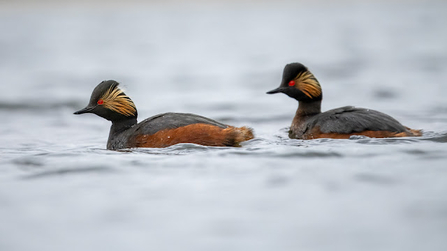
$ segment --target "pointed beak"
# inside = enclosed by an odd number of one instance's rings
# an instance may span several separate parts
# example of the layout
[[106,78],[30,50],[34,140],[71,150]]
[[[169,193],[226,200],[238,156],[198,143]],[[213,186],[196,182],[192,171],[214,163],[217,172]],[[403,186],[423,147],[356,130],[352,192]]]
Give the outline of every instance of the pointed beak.
[[77,111],[73,113],[77,115],[81,114],[86,113],[91,113],[94,108],[95,107],[93,107],[88,106],[78,111]]
[[277,88],[267,92],[267,94],[273,94],[277,93],[284,92],[284,87],[279,87]]

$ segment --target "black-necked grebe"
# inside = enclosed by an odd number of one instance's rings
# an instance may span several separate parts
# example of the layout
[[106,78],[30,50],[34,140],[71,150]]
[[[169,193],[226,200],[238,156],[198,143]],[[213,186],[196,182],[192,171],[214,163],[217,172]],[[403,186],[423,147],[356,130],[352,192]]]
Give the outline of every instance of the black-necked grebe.
[[299,105],[289,131],[289,137],[299,139],[331,138],[344,139],[350,138],[353,135],[361,135],[374,138],[397,137],[419,136],[423,135],[420,130],[414,130],[404,126],[392,117],[383,113],[373,110],[348,106],[335,109],[321,113],[322,91],[321,86],[315,77],[305,66],[300,63],[292,63],[285,66],[282,77],[282,81],[279,87],[266,93],[272,94],[281,92],[298,101]]
[[209,146],[238,146],[242,142],[253,138],[253,130],[247,127],[235,127],[224,124],[205,117],[192,114],[182,113],[166,113],[157,115],[149,118],[137,124],[137,110],[135,105],[131,99],[118,87],[119,83],[113,80],[109,80],[102,82],[94,89],[87,107],[74,113],[75,114],[92,113],[111,121],[112,123],[107,144],[107,149],[113,150],[126,148],[145,147],[157,148],[170,146],[180,143],[191,143]]

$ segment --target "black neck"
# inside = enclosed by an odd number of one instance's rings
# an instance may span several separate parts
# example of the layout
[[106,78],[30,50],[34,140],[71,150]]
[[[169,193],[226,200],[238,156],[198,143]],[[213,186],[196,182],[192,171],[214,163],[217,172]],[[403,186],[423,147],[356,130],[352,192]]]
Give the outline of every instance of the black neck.
[[321,100],[316,100],[318,101],[307,102],[299,101],[299,105],[297,110],[296,112],[296,116],[300,117],[304,117],[311,116],[321,113]]
[[137,119],[136,117],[132,117],[126,120],[112,121],[112,125],[110,130],[109,139],[109,140],[116,136],[117,135],[130,128],[134,125],[137,124]]
[[322,99],[310,102],[303,101],[299,101],[299,105],[294,118],[291,125],[289,133],[289,137],[294,138],[302,138],[303,133],[306,129],[305,124],[308,119],[321,113],[321,100]]

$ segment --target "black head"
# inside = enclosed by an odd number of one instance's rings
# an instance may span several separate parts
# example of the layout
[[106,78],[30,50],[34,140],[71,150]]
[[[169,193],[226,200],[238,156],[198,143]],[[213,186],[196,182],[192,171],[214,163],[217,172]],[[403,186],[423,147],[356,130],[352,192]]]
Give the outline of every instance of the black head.
[[113,80],[106,80],[108,81],[103,81],[93,90],[89,104],[85,108],[78,111],[73,114],[93,113],[108,120],[113,121],[125,120],[131,118],[137,118],[137,111],[135,105],[131,99],[118,87],[119,83]]
[[299,63],[291,63],[286,65],[284,69],[281,83],[279,87],[266,93],[268,94],[283,93],[299,101],[308,102],[318,101],[322,99],[322,90],[320,85],[318,81],[310,71],[303,64]]

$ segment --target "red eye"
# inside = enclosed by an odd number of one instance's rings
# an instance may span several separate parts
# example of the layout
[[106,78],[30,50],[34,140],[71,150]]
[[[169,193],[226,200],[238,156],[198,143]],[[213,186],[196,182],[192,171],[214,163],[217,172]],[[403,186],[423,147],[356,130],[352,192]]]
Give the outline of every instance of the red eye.
[[289,82],[288,85],[290,86],[294,86],[295,85],[295,81],[293,80]]
[[105,102],[101,99],[99,99],[97,102],[98,105],[101,105]]

